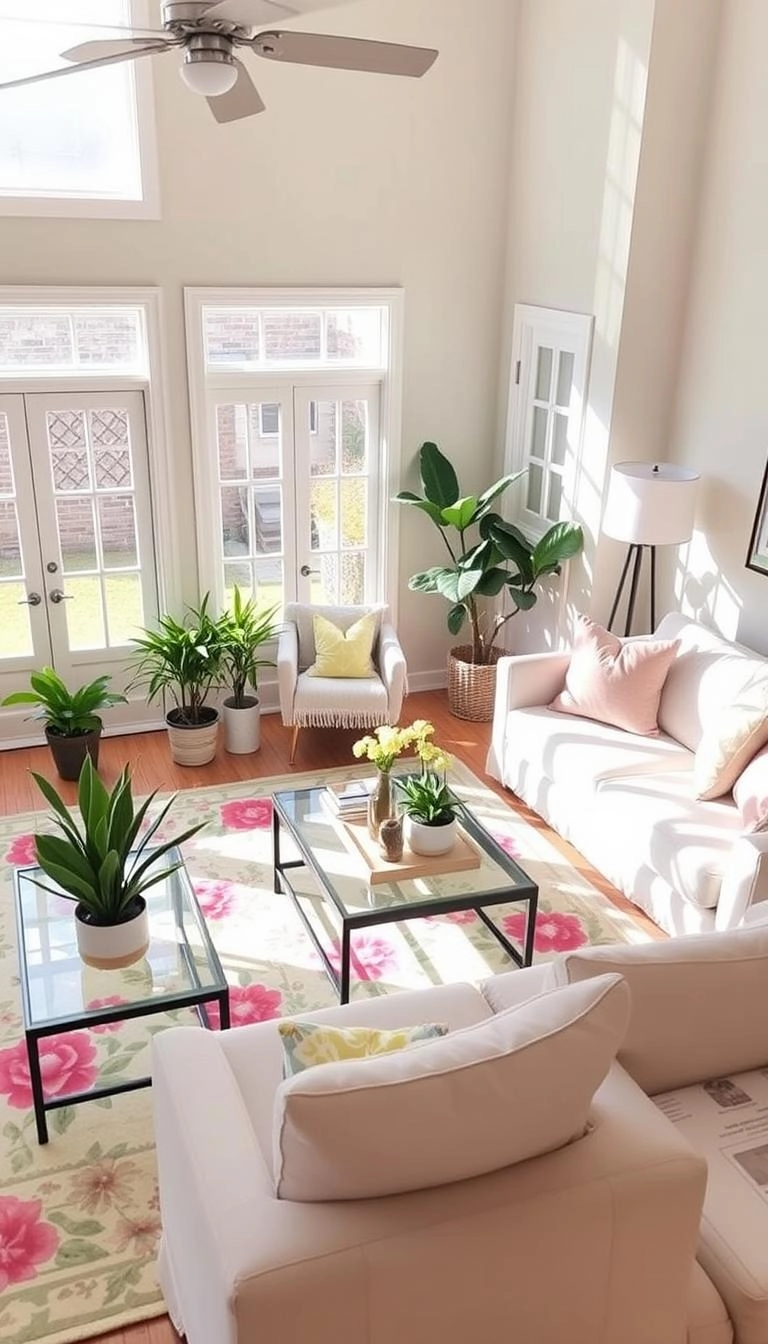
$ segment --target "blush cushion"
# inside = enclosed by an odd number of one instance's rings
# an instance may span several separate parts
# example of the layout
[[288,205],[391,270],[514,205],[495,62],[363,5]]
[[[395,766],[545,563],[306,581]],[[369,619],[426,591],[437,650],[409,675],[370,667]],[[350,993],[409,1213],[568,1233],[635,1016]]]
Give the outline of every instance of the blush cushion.
[[768,742],[768,678],[762,677],[745,687],[706,725],[695,755],[694,768],[694,782],[697,799],[709,800],[727,794],[734,786],[755,756]]
[[572,655],[566,674],[565,688],[548,707],[558,712],[589,718],[641,735],[659,735],[657,715],[664,682],[678,649],[678,641],[638,641],[626,643],[584,616],[579,616]]
[[754,756],[740,774],[733,787],[734,800],[741,814],[742,823],[746,831],[754,833],[768,829],[768,745]]

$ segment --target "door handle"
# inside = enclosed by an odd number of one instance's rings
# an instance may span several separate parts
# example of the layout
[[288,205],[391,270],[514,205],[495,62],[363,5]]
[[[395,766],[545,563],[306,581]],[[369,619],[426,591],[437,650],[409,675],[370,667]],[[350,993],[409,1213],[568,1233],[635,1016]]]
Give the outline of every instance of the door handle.
[[305,564],[301,566],[299,573],[304,577],[308,577],[312,574],[319,574],[321,570],[317,569],[312,569],[309,565]]
[[35,607],[41,604],[42,598],[37,592],[31,592],[26,599],[19,600],[18,605],[29,605]]
[[51,602],[57,605],[63,601],[72,599],[73,595],[66,594],[60,589],[54,589],[49,592],[49,597]]

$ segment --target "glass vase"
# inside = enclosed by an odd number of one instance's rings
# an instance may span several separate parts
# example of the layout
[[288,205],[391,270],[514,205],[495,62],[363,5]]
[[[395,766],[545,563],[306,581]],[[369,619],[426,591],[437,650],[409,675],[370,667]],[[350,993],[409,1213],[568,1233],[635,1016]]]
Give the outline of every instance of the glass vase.
[[368,829],[372,838],[378,840],[381,823],[394,814],[393,788],[389,773],[385,771],[378,771],[375,784],[368,801]]

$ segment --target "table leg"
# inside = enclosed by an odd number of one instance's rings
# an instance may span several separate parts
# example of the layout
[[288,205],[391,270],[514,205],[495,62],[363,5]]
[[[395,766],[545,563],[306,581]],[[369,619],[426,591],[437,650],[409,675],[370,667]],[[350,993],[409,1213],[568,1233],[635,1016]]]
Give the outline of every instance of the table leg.
[[529,900],[527,908],[526,931],[523,966],[528,967],[532,965],[534,952],[534,940],[537,916],[538,892]]
[[342,928],[340,979],[340,1003],[344,1004],[349,1001],[350,985],[350,929],[345,921]]
[[38,1141],[42,1145],[47,1144],[49,1139],[45,1109],[39,1054],[39,1044],[37,1036],[27,1035],[26,1041],[29,1064],[31,1084]]
[[281,890],[279,878],[280,864],[279,839],[280,824],[277,809],[273,804],[272,826],[273,838],[273,891],[279,894]]
[[230,1028],[230,1016],[229,993],[230,992],[226,991],[218,997],[219,1010],[220,1014],[220,1030],[226,1030]]

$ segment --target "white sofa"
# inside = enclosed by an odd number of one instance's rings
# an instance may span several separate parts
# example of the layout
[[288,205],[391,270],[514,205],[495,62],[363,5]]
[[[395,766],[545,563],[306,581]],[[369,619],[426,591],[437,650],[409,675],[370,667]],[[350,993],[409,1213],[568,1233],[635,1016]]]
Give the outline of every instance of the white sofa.
[[665,683],[659,709],[660,736],[638,736],[595,721],[555,712],[546,707],[563,688],[570,653],[561,652],[505,657],[499,661],[488,772],[523,799],[619,889],[671,935],[739,927],[752,905],[768,898],[768,833],[746,834],[732,796],[697,802],[692,773],[694,757],[704,726],[736,700],[745,686],[768,674],[768,660],[674,613],[662,620],[653,638],[679,640],[680,646]]
[[[480,1177],[385,1198],[299,1203],[275,1198],[271,1134],[282,1052],[274,1021],[219,1034],[181,1027],[155,1037],[153,1087],[163,1232],[159,1275],[173,1320],[191,1344],[359,1344],[466,1344],[466,1340],[571,1344],[768,1344],[768,1206],[762,1189],[731,1160],[733,1148],[765,1147],[766,1118],[739,1123],[739,1110],[698,1085],[729,1074],[724,1090],[768,1088],[768,927],[757,927],[704,937],[581,949],[542,965],[493,977],[477,988],[461,984],[382,996],[311,1014],[313,1021],[394,1027],[437,1019],[455,1029],[481,1022],[552,989],[610,973],[622,975],[632,995],[629,1027],[615,1063],[593,1099],[588,1132],[564,1147]],[[690,1117],[703,1107],[707,1123],[692,1135]],[[725,1147],[715,1136],[724,1126],[730,1137]]]

